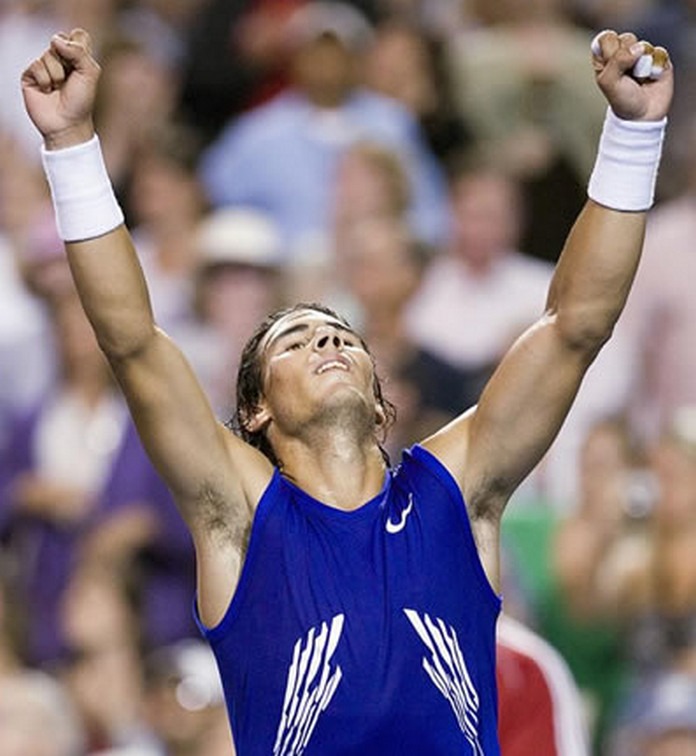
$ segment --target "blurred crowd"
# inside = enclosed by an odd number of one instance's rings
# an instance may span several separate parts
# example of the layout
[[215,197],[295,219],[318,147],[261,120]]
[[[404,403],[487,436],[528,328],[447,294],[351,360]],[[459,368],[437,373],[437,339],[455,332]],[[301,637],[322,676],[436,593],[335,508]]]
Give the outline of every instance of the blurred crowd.
[[[90,31],[103,72],[95,121],[107,164],[146,273],[157,321],[183,348],[222,422],[233,416],[236,358],[255,325],[272,308],[295,301],[322,301],[343,313],[365,335],[399,416],[386,443],[395,462],[401,450],[473,404],[507,346],[541,314],[554,263],[583,201],[606,108],[589,64],[589,42],[600,29],[630,30],[669,49],[677,70],[675,100],[642,263],[625,315],[588,375],[559,438],[510,504],[504,530],[506,615],[524,631],[501,629],[501,691],[519,690],[519,653],[543,644],[578,695],[577,712],[596,756],[660,756],[696,754],[696,350],[696,254],[696,1],[687,0],[343,0],[4,0],[0,4],[0,564],[0,753],[4,756],[80,756],[87,754],[214,756],[233,752],[219,680],[193,620],[194,568],[191,541],[164,485],[151,467],[73,291],[40,162],[40,143],[23,110],[18,78],[55,32],[80,26]],[[502,705],[502,719],[512,743],[525,718]]]

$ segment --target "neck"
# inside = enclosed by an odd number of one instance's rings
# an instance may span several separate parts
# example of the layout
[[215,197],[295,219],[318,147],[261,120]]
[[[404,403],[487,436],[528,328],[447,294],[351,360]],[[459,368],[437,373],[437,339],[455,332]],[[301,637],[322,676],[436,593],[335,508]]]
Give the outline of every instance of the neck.
[[355,434],[343,429],[333,428],[324,433],[317,432],[314,436],[300,440],[294,439],[282,445],[279,456],[282,461],[283,474],[314,498],[338,509],[351,510],[357,508],[378,494],[384,482],[385,464],[380,450],[373,438],[369,442],[356,440]]

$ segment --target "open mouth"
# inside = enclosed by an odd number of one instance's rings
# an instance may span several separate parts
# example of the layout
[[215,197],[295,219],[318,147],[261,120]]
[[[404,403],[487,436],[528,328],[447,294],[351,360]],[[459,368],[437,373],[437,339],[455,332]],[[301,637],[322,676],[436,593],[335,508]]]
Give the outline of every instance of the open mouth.
[[316,373],[321,374],[325,373],[331,370],[338,370],[346,372],[348,371],[348,365],[344,362],[340,360],[330,360],[323,363],[317,368]]

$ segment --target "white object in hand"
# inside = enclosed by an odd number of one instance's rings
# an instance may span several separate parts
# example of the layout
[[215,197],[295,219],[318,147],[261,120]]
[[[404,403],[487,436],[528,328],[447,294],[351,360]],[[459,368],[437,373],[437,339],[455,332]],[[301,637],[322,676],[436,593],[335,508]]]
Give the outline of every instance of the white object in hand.
[[[632,70],[632,76],[638,80],[645,80],[650,79],[655,80],[659,78],[664,70],[666,62],[666,53],[659,48],[656,48],[648,42],[642,41],[641,43],[644,48],[644,53],[635,63]],[[602,53],[600,41],[602,36],[609,30],[602,30],[592,40],[590,47],[592,54],[598,58],[602,58]]]

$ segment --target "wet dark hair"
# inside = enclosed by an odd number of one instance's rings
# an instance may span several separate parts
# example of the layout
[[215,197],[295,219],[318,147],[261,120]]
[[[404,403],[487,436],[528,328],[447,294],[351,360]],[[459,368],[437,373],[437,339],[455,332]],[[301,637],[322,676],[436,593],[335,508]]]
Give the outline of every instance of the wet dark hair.
[[[276,322],[290,314],[305,311],[321,313],[337,320],[352,331],[355,331],[347,320],[329,307],[319,303],[300,303],[274,311],[262,321],[247,342],[242,352],[237,376],[236,393],[236,414],[228,421],[227,426],[248,443],[259,450],[276,466],[282,466],[267,437],[265,429],[254,431],[249,430],[248,421],[257,409],[263,394],[263,378],[261,354],[259,348],[265,336]],[[377,374],[374,359],[365,341],[356,334],[362,346],[371,358],[374,372],[374,395],[384,413],[385,419],[381,426],[380,450],[387,464],[391,461],[383,445],[388,430],[396,419],[396,407],[384,396],[382,384]]]

